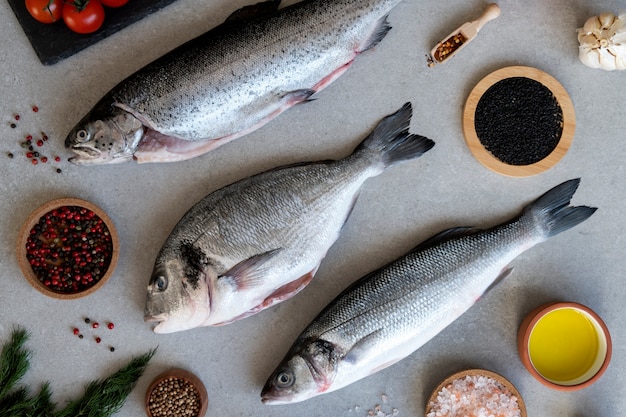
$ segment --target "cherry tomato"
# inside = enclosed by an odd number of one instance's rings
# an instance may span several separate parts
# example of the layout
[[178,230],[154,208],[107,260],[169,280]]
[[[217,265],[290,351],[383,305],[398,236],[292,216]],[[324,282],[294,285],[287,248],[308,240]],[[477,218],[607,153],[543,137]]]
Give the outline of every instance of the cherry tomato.
[[128,0],[101,0],[101,3],[105,6],[114,8],[123,6],[124,5],[130,1]]
[[75,0],[72,2],[66,3],[63,8],[63,19],[66,25],[73,31],[80,34],[88,34],[96,31],[103,25],[105,14],[104,9],[99,0],[93,0],[81,1]]
[[25,6],[29,13],[38,21],[42,23],[52,23],[62,19],[63,0],[25,0]]

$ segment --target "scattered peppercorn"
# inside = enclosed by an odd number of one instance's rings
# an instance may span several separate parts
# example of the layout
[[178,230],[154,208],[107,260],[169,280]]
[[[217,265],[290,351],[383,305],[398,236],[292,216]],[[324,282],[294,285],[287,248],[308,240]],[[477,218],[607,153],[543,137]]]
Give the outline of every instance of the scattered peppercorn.
[[112,353],[113,351],[114,353],[115,349],[114,347],[110,347],[109,349]]
[[13,153],[9,152],[8,151],[7,156],[11,159],[15,158],[14,157]]
[[99,323],[98,322],[94,322],[92,325],[93,328],[95,329],[99,327]]
[[85,318],[84,320],[86,324],[88,324],[92,321],[88,318]]
[[56,171],[58,173],[62,173],[62,170],[59,168],[57,168]]
[[81,339],[83,339],[84,336],[81,334],[80,334],[77,336]]
[[114,323],[110,322],[109,322],[107,326],[110,330],[114,329],[115,325],[114,327]]
[[14,119],[17,121],[21,120],[20,119],[20,115],[19,114],[15,114],[17,115],[14,115]]
[[54,160],[57,162],[60,162],[61,160],[62,159],[58,156],[55,156]]
[[79,335],[80,334],[80,330],[78,328],[74,328],[73,330],[73,334],[75,335]]
[[99,344],[100,342],[101,344],[101,339],[100,337],[96,337],[95,340],[95,342]]
[[148,400],[148,407],[153,417],[180,416],[198,416],[201,404],[199,394],[196,388],[190,382],[179,378],[171,377],[165,379],[157,384],[153,389]]
[[36,159],[32,159],[31,162],[33,165],[37,165],[38,164],[38,160]]
[[497,82],[486,91],[478,102],[475,113],[475,131],[482,145],[496,158],[502,162],[512,165],[528,165],[538,162],[548,156],[557,146],[563,132],[563,112],[558,102],[550,90],[540,82],[524,77],[511,77]]
[[48,160],[49,159],[45,156],[41,157],[40,159],[42,163],[46,163]]
[[13,130],[14,129],[18,126],[14,123],[11,123],[10,126]]
[[36,113],[36,112],[40,111],[39,110],[38,106],[34,105],[32,108],[32,111]]

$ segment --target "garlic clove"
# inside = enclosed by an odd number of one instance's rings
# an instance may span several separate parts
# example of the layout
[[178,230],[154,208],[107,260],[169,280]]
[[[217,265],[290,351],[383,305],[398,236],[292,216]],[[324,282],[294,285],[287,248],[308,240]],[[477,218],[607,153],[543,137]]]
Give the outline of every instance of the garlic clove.
[[600,68],[600,55],[595,51],[590,51],[588,48],[580,46],[579,51],[579,58],[582,63],[587,66],[591,68]]
[[600,47],[600,42],[596,36],[588,34],[582,35],[579,34],[578,38],[579,42],[583,47],[595,49]]
[[614,14],[610,13],[603,13],[598,16],[598,21],[600,25],[601,29],[607,29],[611,27],[615,21],[616,17],[617,18]]

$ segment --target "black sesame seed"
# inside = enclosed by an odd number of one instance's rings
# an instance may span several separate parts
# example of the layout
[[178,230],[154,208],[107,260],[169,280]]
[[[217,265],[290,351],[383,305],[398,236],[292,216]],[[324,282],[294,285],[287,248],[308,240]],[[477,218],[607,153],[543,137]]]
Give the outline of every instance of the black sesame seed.
[[529,165],[537,162],[548,156],[556,147],[561,137],[563,129],[563,112],[556,99],[549,89],[539,82],[525,77],[512,77],[497,82],[484,93],[477,105],[475,115],[475,127],[477,135],[482,145],[495,157],[505,163],[512,165]]

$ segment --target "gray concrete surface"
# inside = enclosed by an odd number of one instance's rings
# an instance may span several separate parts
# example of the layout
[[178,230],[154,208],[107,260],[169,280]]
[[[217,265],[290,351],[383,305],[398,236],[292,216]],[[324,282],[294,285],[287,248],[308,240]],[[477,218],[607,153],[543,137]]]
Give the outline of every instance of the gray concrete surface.
[[[438,40],[465,21],[475,18],[486,4],[482,1],[441,0],[429,1],[405,0],[388,17],[393,29],[379,46],[360,57],[348,73],[318,95],[317,101],[295,107],[261,129],[205,156],[179,163],[85,167],[57,164],[64,171],[58,175],[50,165],[33,166],[20,157],[6,158],[6,152],[20,153],[19,142],[27,130],[44,130],[50,137],[46,152],[68,158],[62,139],[78,120],[107,91],[132,72],[181,43],[220,23],[233,10],[248,3],[244,0],[182,0],[74,56],[48,68],[40,64],[6,2],[0,3],[2,153],[0,157],[0,234],[5,242],[0,248],[0,338],[4,342],[15,324],[31,331],[32,367],[23,381],[34,388],[49,379],[58,403],[80,396],[84,383],[115,371],[132,356],[158,346],[158,353],[119,414],[126,417],[143,416],[143,395],[152,378],[169,367],[183,367],[196,373],[206,383],[211,416],[364,416],[379,403],[388,414],[395,407],[401,416],[421,416],[429,393],[447,374],[473,366],[501,373],[518,387],[532,417],[619,416],[626,407],[622,389],[626,367],[624,343],[624,231],[626,227],[624,155],[626,124],[626,73],[588,69],[578,61],[576,31],[588,17],[603,11],[618,12],[625,4],[616,0],[501,1],[502,15],[483,29],[476,40],[449,63],[429,69],[424,56]],[[353,213],[310,286],[293,299],[253,317],[225,327],[199,329],[168,335],[155,335],[142,318],[145,290],[157,252],[181,214],[206,194],[239,179],[281,164],[345,156],[380,119],[408,101],[414,103],[413,131],[435,139],[437,146],[421,159],[394,168],[367,182]],[[437,231],[459,225],[491,226],[516,214],[522,206],[556,184],[576,176],[583,179],[573,202],[600,208],[586,223],[524,254],[513,262],[516,271],[448,328],[403,362],[337,392],[294,405],[271,407],[260,404],[259,389],[300,331],[337,293],[363,274],[397,257]],[[488,171],[473,158],[464,142],[461,122],[463,105],[472,87],[492,70],[511,65],[531,65],[556,77],[568,91],[575,106],[577,126],[573,144],[561,162],[547,172],[527,178],[510,178]],[[104,288],[88,298],[60,302],[37,293],[22,276],[14,254],[19,225],[33,209],[50,199],[67,196],[85,198],[104,208],[113,219],[121,237],[121,256],[116,272]],[[553,391],[539,384],[522,366],[516,351],[516,331],[524,315],[539,304],[552,300],[575,301],[593,308],[606,322],[613,336],[613,359],[604,377],[590,389],[568,393]],[[115,331],[101,330],[102,343],[98,346],[85,328],[86,339],[76,339],[70,330],[86,317],[116,323]],[[18,129],[10,129],[7,124],[16,111],[24,115]],[[34,103],[41,109],[35,116],[29,109]]]

